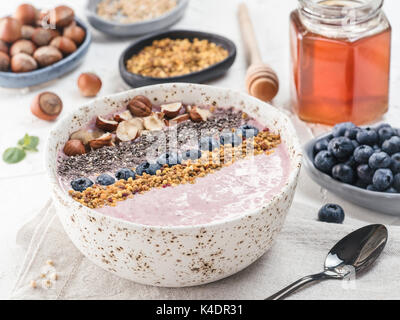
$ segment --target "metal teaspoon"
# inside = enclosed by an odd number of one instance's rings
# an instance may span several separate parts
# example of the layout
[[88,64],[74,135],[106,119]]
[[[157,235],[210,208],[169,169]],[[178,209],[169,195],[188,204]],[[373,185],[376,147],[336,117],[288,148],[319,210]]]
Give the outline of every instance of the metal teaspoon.
[[387,242],[388,236],[388,231],[384,225],[376,224],[363,227],[351,233],[338,242],[330,251],[326,257],[324,270],[323,272],[305,277],[293,283],[265,300],[277,300],[285,298],[288,295],[310,283],[330,279],[343,279],[353,273],[358,274],[368,268],[379,256],[383,250]]

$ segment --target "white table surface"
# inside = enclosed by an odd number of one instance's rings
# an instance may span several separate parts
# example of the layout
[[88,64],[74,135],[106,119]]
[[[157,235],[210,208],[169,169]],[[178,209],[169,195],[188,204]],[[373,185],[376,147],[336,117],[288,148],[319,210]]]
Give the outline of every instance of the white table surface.
[[[43,156],[46,138],[51,128],[56,123],[50,123],[37,119],[30,112],[29,107],[34,95],[46,90],[57,92],[64,102],[63,114],[72,111],[88,101],[79,94],[76,83],[80,72],[89,71],[97,73],[103,81],[103,87],[99,95],[106,95],[130,89],[121,79],[118,70],[118,59],[121,52],[133,39],[121,40],[104,36],[92,28],[93,42],[84,62],[79,68],[60,79],[39,86],[21,90],[0,89],[0,152],[14,145],[26,133],[40,137],[39,153],[29,153],[23,162],[9,166],[0,160],[0,214],[1,218],[0,229],[0,299],[6,299],[11,291],[25,252],[15,244],[15,237],[20,226],[34,215],[45,203],[49,194],[43,162]],[[280,107],[290,108],[289,89],[289,62],[288,21],[290,11],[296,7],[296,0],[246,0],[255,26],[260,47],[264,60],[276,70],[280,79],[281,89],[273,104]],[[192,0],[184,17],[174,28],[184,28],[215,32],[231,38],[237,45],[238,55],[235,63],[227,75],[208,84],[243,90],[246,65],[236,15],[238,0]],[[386,0],[384,7],[393,28],[390,110],[385,119],[400,127],[400,2],[396,0]],[[348,216],[371,222],[400,225],[400,217],[387,216],[355,207],[341,200],[336,200],[345,207]],[[38,7],[49,8],[58,3],[66,3],[75,9],[78,16],[84,18],[84,1],[80,0],[59,1],[49,0],[29,1]],[[2,14],[13,11],[19,1],[0,1],[0,7]],[[295,201],[301,201],[301,193],[297,193]]]

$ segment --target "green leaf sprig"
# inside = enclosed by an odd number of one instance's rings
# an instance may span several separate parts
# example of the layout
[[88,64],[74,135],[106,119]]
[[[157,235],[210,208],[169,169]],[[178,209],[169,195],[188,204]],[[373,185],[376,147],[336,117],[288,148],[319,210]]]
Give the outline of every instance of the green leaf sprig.
[[23,138],[19,140],[17,146],[6,149],[3,154],[3,161],[7,163],[12,164],[17,163],[23,160],[26,156],[26,151],[36,152],[38,151],[37,147],[39,143],[39,138],[36,136],[31,136],[27,134],[26,133],[24,137]]

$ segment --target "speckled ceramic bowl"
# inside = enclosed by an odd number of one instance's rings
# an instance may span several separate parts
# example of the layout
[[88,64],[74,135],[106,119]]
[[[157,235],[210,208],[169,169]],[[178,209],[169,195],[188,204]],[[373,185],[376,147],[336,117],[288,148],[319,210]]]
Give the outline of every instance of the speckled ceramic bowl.
[[[284,114],[274,107],[243,93],[209,86],[182,83],[158,85],[140,88],[92,101],[60,121],[50,135],[46,155],[46,164],[51,186],[52,194],[58,215],[68,235],[81,252],[97,265],[121,277],[145,284],[170,287],[180,287],[204,284],[221,279],[242,270],[263,255],[271,246],[275,237],[281,229],[293,198],[302,159],[301,149],[294,129],[290,121]],[[58,151],[62,149],[70,134],[82,127],[97,114],[108,114],[124,108],[129,100],[137,95],[146,95],[156,104],[177,101],[200,104],[213,104],[219,106],[234,106],[243,110],[274,131],[279,132],[289,151],[291,166],[289,177],[287,182],[281,191],[255,211],[245,212],[240,216],[202,225],[168,227],[146,226],[106,216],[86,207],[75,201],[61,189],[56,176],[56,159]]]

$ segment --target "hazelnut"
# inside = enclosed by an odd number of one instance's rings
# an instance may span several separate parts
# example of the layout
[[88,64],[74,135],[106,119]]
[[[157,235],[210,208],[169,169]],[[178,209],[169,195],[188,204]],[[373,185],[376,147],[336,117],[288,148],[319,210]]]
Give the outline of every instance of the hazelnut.
[[32,5],[28,4],[22,4],[18,6],[14,15],[14,18],[18,20],[21,24],[32,25],[35,23],[37,15],[37,10]]
[[76,139],[82,141],[84,145],[86,145],[92,140],[94,140],[100,137],[104,134],[104,132],[96,129],[95,130],[91,130],[81,129],[71,134],[70,139]]
[[21,38],[21,23],[17,20],[13,18],[9,17],[5,17],[7,18],[2,18],[0,21],[0,40],[2,40],[8,43],[12,43]]
[[195,106],[193,107],[188,107],[190,119],[194,122],[200,122],[207,121],[210,116],[211,116],[211,112],[210,111],[206,109],[202,109]]
[[38,66],[36,60],[31,56],[25,53],[19,53],[15,55],[14,55],[11,60],[11,67],[12,71],[18,73],[25,72],[29,72],[35,70]]
[[111,146],[113,145],[112,141],[112,137],[111,133],[105,133],[105,134],[98,138],[89,142],[89,146],[94,150],[98,149],[105,146]]
[[35,44],[32,41],[28,40],[22,39],[17,41],[11,46],[10,51],[10,55],[13,56],[19,53],[25,53],[29,55],[32,55],[36,49],[37,48]]
[[0,52],[3,52],[7,54],[9,53],[9,49],[7,43],[2,40],[0,40]]
[[67,55],[73,53],[77,48],[75,43],[70,39],[66,37],[60,36],[56,36],[50,43],[50,45],[55,47],[61,51],[64,55]]
[[36,28],[32,35],[32,41],[38,46],[44,46],[48,45],[53,38],[54,37],[53,33],[51,29],[37,28]]
[[61,5],[50,11],[50,16],[51,22],[55,21],[54,22],[57,28],[62,28],[68,26],[74,19],[74,11],[70,7],[63,5]]
[[177,117],[182,109],[182,103],[180,102],[176,103],[173,103],[169,104],[161,105],[161,112],[163,112],[167,118],[171,119]]
[[65,155],[70,156],[74,156],[79,155],[87,153],[86,152],[84,144],[79,140],[70,140],[66,142],[66,143],[63,150]]
[[143,124],[145,129],[152,131],[162,130],[165,124],[162,118],[159,114],[153,113],[153,114],[143,119]]
[[100,90],[102,86],[102,82],[100,78],[96,75],[92,73],[83,73],[79,76],[78,81],[78,87],[82,95],[86,97],[93,97],[97,95],[97,94]]
[[30,40],[32,39],[32,36],[35,30],[35,28],[29,25],[23,25],[21,28],[21,36],[23,39]]
[[132,113],[133,116],[140,117],[146,117],[151,115],[152,109],[152,104],[148,98],[144,96],[138,95],[140,96],[136,96],[129,102],[128,106],[128,110]]
[[116,130],[118,126],[118,122],[113,120],[108,120],[98,116],[96,119],[96,127],[100,129],[108,132],[112,132]]
[[190,119],[189,115],[186,113],[187,114],[180,115],[174,118],[169,120],[165,120],[164,123],[168,126],[172,126],[188,120]]
[[124,121],[120,122],[116,131],[116,135],[118,139],[119,140],[124,142],[133,140],[137,138],[140,134],[140,130],[138,126],[138,122],[133,119],[132,120]]
[[5,53],[1,51],[0,52],[0,71],[8,71],[9,69],[10,64],[10,60],[9,56]]
[[42,68],[43,67],[51,65],[57,62],[63,58],[62,54],[57,48],[50,46],[44,46],[39,48],[35,51],[33,56]]
[[114,120],[118,122],[121,122],[125,120],[129,120],[133,119],[133,117],[129,110],[127,110],[119,114],[114,115]]
[[76,45],[80,45],[84,40],[86,35],[86,33],[84,29],[78,26],[77,26],[75,22],[73,22],[63,30],[63,36],[69,38],[74,41]]
[[51,121],[56,119],[62,110],[63,106],[61,99],[55,94],[51,92],[44,92],[37,95],[34,99],[31,104],[31,111],[34,115],[43,120]]

